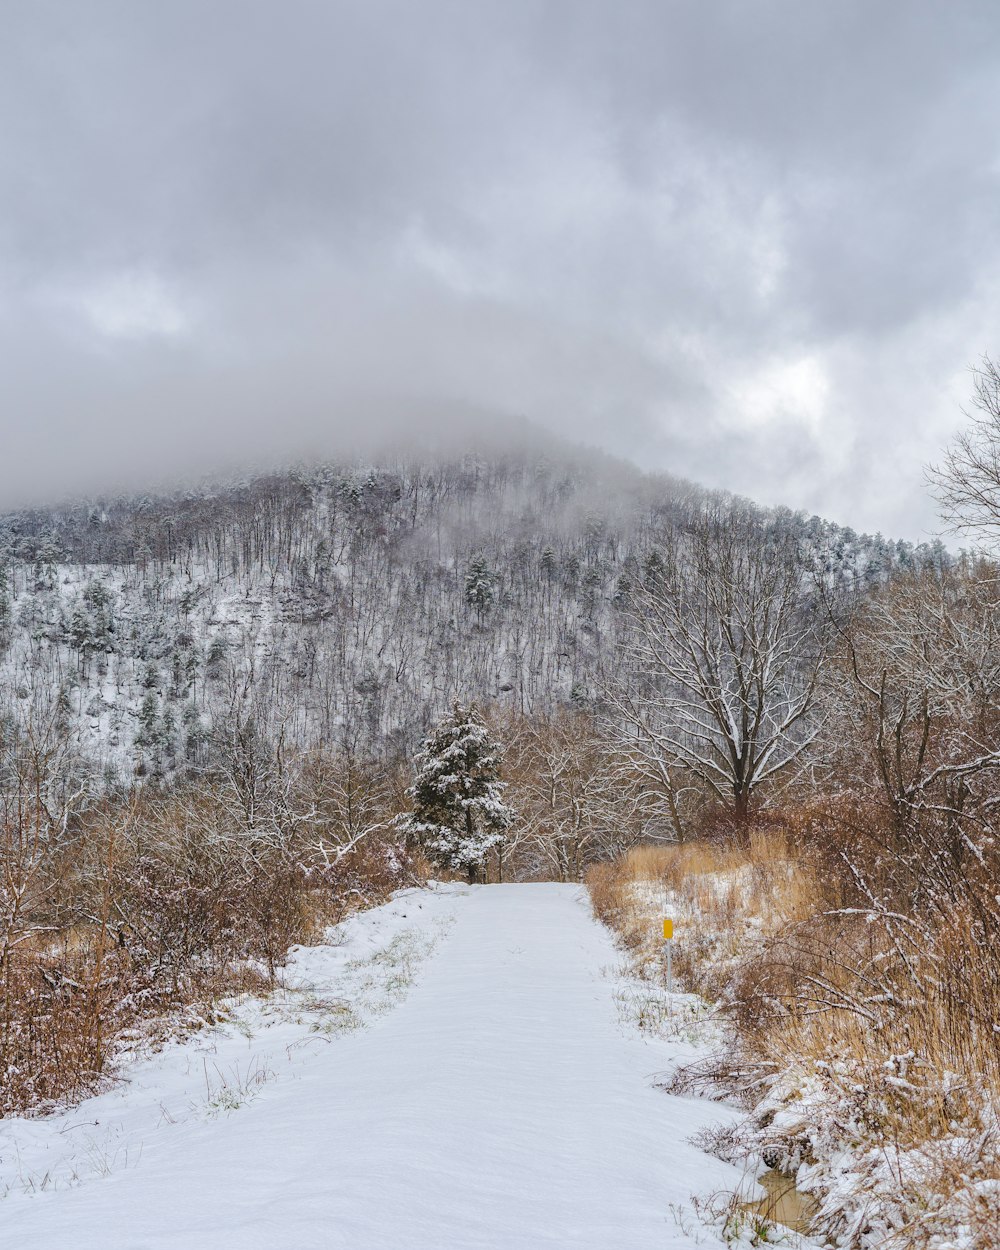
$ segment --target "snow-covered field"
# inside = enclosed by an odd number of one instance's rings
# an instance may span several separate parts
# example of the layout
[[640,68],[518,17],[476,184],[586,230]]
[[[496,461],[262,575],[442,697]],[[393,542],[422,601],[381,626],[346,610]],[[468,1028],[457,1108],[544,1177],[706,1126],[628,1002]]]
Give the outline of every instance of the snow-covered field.
[[735,1115],[719,1104],[668,1096],[655,1086],[698,1043],[644,1036],[621,1014],[618,956],[606,931],[592,919],[584,891],[576,886],[536,884],[413,890],[332,930],[330,945],[296,950],[287,970],[288,991],[268,1001],[235,1004],[229,1021],[127,1064],[117,1087],[55,1118],[0,1121],[0,1246],[50,1250],[298,1250],[585,1247],[602,1250],[720,1244],[694,1211],[692,1197],[737,1188],[741,1173],[691,1144],[692,1135]]

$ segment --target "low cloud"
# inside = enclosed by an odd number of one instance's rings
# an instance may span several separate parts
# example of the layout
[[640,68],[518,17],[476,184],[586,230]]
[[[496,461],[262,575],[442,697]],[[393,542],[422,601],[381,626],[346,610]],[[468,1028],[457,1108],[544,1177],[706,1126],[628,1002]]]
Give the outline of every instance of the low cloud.
[[920,537],[936,525],[920,471],[960,422],[969,363],[987,349],[1000,312],[997,137],[999,28],[989,3],[802,4],[530,2],[236,3],[139,6],[109,0],[85,6],[24,6],[10,19],[0,58],[0,433],[0,506],[357,446],[442,421],[490,429],[521,418],[643,464],[883,532]]

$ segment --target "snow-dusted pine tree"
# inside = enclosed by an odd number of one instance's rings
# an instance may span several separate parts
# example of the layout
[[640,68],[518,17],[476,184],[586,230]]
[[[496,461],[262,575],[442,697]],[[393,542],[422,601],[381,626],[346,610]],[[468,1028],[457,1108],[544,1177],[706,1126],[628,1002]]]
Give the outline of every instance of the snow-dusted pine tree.
[[478,619],[482,622],[484,614],[493,602],[495,593],[495,579],[484,556],[480,553],[470,561],[466,574],[464,591],[466,603],[476,611]]
[[425,740],[423,749],[416,757],[416,778],[406,794],[413,800],[413,811],[403,819],[402,829],[443,866],[465,871],[471,884],[484,880],[490,852],[494,850],[501,854],[506,832],[515,818],[514,810],[503,802],[504,785],[499,776],[501,745],[493,740],[474,706],[466,708],[457,703]]

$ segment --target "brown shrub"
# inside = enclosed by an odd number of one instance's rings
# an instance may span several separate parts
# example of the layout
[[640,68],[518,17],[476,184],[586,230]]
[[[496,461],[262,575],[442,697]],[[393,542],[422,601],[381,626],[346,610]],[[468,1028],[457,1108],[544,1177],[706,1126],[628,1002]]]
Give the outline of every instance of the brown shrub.
[[265,823],[251,830],[240,824],[222,793],[207,785],[183,795],[142,796],[124,805],[104,803],[83,814],[61,839],[34,838],[21,875],[3,886],[28,904],[0,913],[0,1115],[37,1109],[54,1101],[77,1099],[99,1084],[125,1035],[193,1004],[210,1013],[215,998],[249,986],[259,991],[271,984],[291,944],[313,940],[351,911],[384,900],[393,890],[419,879],[420,869],[390,837],[377,831],[334,854],[314,825]]

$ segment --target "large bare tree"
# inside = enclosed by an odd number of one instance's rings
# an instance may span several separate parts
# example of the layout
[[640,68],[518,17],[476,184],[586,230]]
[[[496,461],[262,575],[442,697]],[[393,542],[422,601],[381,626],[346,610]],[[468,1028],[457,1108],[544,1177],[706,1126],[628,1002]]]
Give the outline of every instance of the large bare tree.
[[610,696],[618,713],[632,729],[634,744],[675,804],[679,777],[687,778],[731,806],[738,820],[746,818],[761,787],[788,772],[812,743],[817,729],[811,717],[818,675],[825,655],[822,616],[816,609],[812,577],[792,527],[738,500],[709,505],[691,523],[669,529],[628,598],[630,625],[621,680]]
[[1000,611],[996,599],[996,566],[987,561],[968,559],[938,576],[925,573],[902,577],[861,602],[841,633],[838,661],[832,667],[830,748],[837,778],[853,796],[875,796],[891,815],[891,827],[908,854],[919,853],[920,871],[932,882],[941,874],[943,853],[953,868],[981,855],[978,846],[1000,803]]
[[968,427],[958,434],[946,451],[942,463],[928,467],[927,476],[945,519],[956,530],[979,535],[994,543],[1000,540],[1000,368],[987,354],[972,368],[973,393]]

